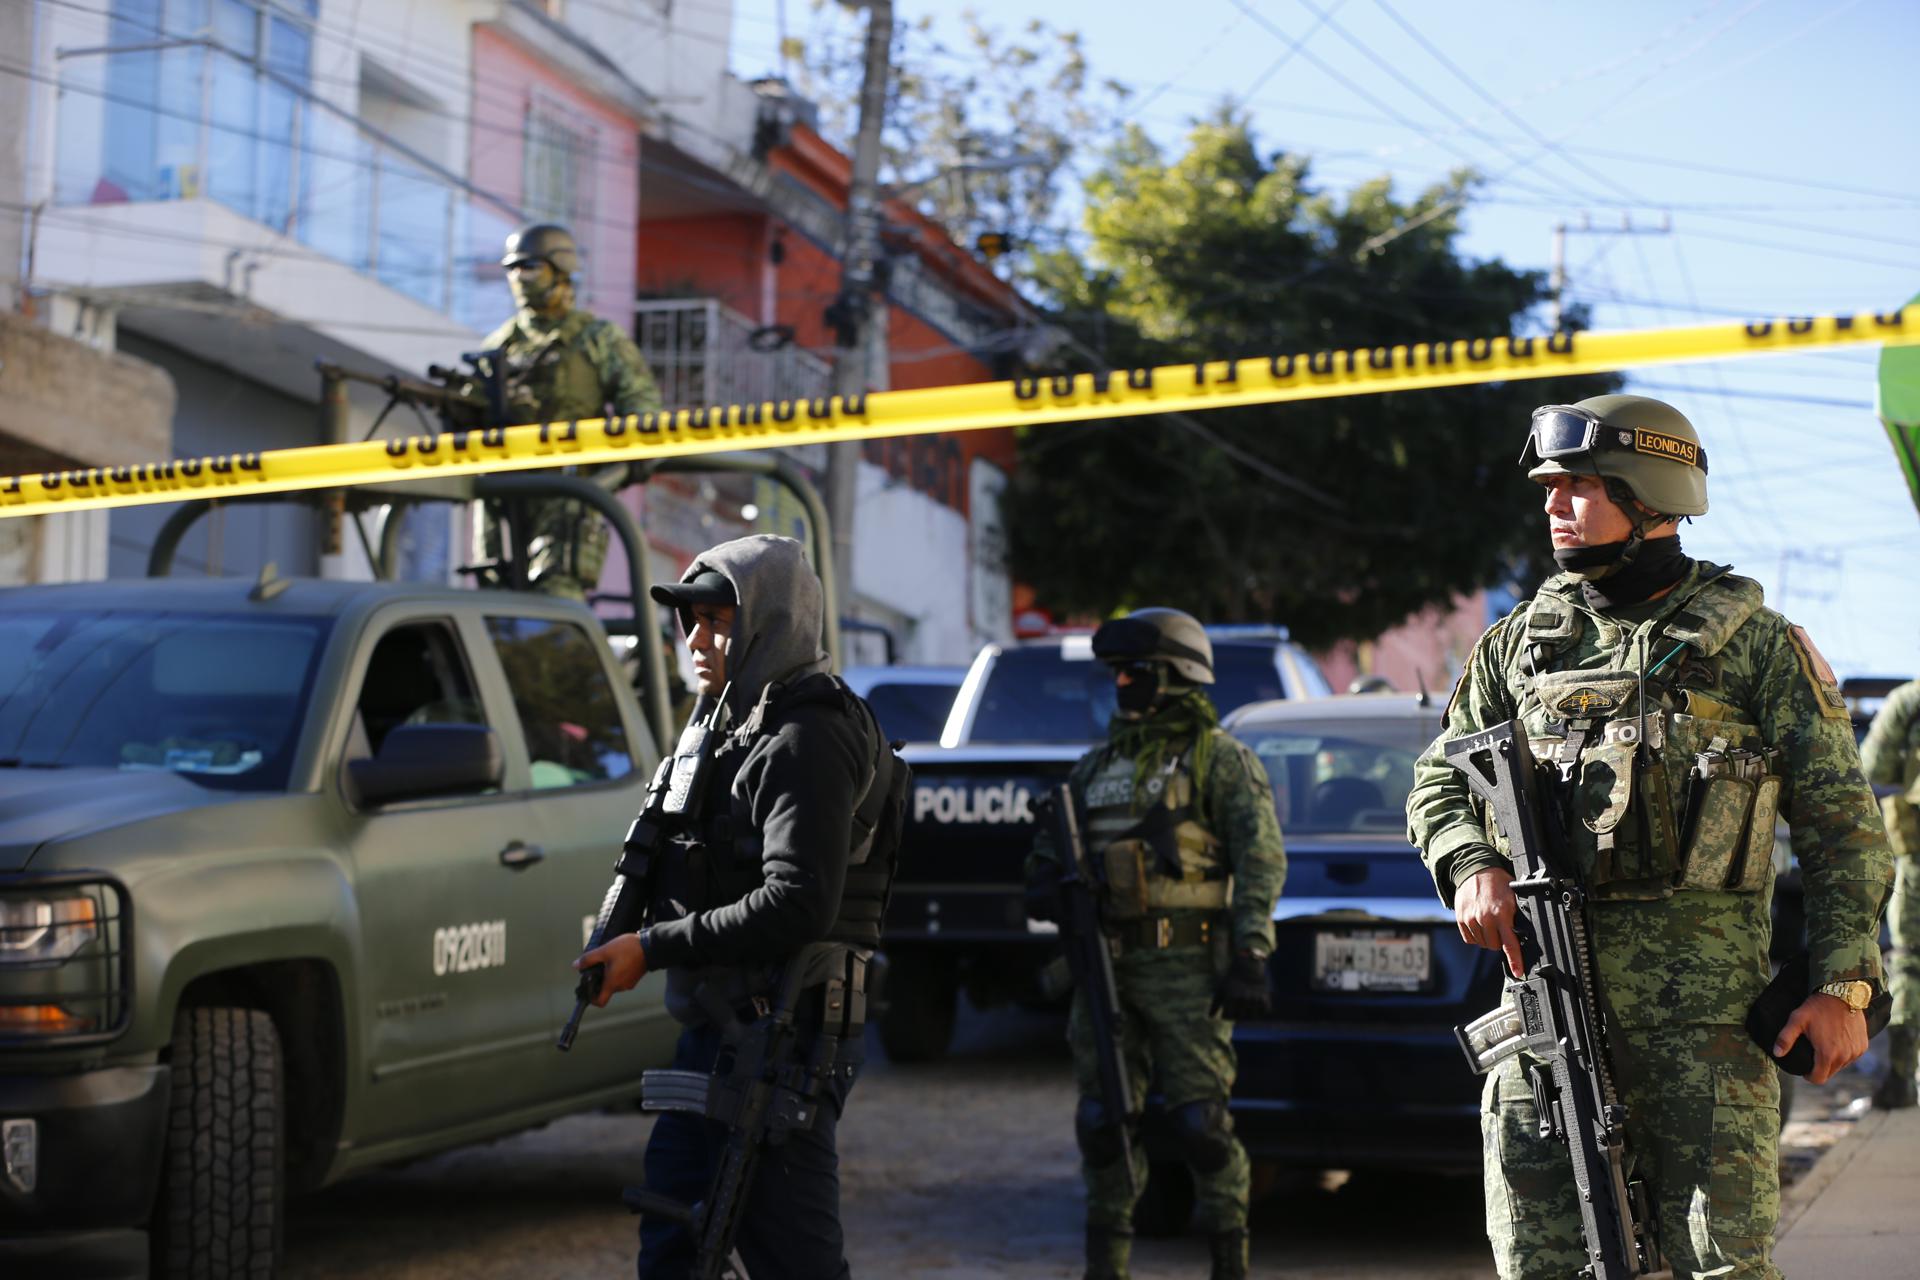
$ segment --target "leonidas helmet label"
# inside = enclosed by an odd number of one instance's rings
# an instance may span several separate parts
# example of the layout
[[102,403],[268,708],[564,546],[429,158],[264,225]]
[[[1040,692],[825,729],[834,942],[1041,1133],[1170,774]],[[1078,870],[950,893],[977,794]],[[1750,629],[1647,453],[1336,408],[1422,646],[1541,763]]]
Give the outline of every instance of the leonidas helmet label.
[[1700,448],[1698,444],[1680,437],[1637,427],[1633,434],[1633,447],[1635,451],[1668,459],[1692,466],[1699,465]]

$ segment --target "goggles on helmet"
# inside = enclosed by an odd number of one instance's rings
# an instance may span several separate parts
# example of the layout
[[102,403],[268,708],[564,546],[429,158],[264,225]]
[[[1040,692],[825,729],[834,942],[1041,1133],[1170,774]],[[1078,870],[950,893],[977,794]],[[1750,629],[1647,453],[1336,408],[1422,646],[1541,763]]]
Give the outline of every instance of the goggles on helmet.
[[1578,406],[1548,405],[1533,411],[1527,439],[1518,462],[1528,470],[1543,462],[1601,451],[1637,453],[1697,467],[1705,474],[1708,470],[1706,451],[1698,443],[1673,435],[1646,429],[1607,425],[1592,411]]

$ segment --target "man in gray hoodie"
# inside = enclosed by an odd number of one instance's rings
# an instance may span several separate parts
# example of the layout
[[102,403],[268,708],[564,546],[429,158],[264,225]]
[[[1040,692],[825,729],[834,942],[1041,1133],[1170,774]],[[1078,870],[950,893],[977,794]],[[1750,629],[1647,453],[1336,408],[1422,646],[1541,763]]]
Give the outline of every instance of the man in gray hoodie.
[[[727,542],[699,555],[676,584],[654,586],[652,598],[679,611],[703,698],[726,697],[734,726],[716,752],[704,815],[671,846],[655,881],[648,926],[583,954],[575,967],[606,964],[599,1004],[656,970],[666,970],[668,1010],[684,1024],[673,1066],[711,1073],[725,1042],[710,1013],[717,996],[745,1022],[764,1014],[784,963],[809,944],[828,941],[867,953],[876,945],[891,879],[905,776],[866,704],[828,673],[829,658],[822,648],[823,592],[797,541],[762,535]],[[846,1037],[811,1125],[762,1153],[735,1247],[755,1279],[832,1280],[849,1275],[839,1217],[836,1126],[860,1063],[859,1026],[836,1024],[831,1030]],[[726,1136],[723,1128],[701,1117],[671,1111],[657,1120],[644,1161],[647,1188],[689,1204],[705,1198]],[[687,1274],[696,1257],[690,1233],[670,1220],[642,1218],[638,1271],[643,1280],[672,1280]],[[827,1015],[820,1000],[802,1000],[796,1061],[806,1061]]]

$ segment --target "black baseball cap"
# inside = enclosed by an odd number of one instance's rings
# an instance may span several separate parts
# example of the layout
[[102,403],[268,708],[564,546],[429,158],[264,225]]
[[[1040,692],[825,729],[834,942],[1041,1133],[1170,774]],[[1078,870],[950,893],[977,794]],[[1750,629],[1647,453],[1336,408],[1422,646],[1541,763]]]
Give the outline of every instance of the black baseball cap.
[[736,605],[738,601],[733,583],[722,573],[709,569],[694,576],[691,580],[669,584],[654,584],[648,593],[655,602],[673,607],[684,614],[697,604],[722,605]]

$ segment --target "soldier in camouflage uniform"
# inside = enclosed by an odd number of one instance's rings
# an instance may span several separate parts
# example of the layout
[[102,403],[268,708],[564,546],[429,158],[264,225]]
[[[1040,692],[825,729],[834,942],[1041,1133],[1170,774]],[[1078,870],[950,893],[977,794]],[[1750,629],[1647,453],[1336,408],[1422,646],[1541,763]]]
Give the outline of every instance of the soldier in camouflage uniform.
[[[1629,1113],[1627,1133],[1650,1184],[1656,1239],[1677,1276],[1778,1276],[1769,1256],[1778,1209],[1778,1084],[1773,1065],[1742,1028],[1747,1009],[1767,985],[1774,812],[1787,817],[1804,878],[1814,991],[1794,1013],[1773,1048],[1779,1054],[1805,1034],[1816,1049],[1812,1081],[1822,1082],[1866,1050],[1865,1005],[1881,975],[1876,928],[1892,870],[1878,813],[1860,769],[1845,702],[1807,633],[1763,605],[1758,584],[1680,553],[1676,519],[1706,512],[1706,456],[1690,423],[1673,407],[1643,397],[1615,395],[1536,410],[1521,464],[1549,491],[1545,505],[1560,573],[1479,639],[1455,690],[1439,740],[1421,759],[1408,803],[1410,833],[1468,942],[1503,951],[1514,974],[1521,971],[1511,864],[1460,774],[1444,763],[1440,743],[1517,717],[1550,774],[1571,779],[1566,823],[1577,871],[1589,890],[1589,924],[1612,1058]],[[1482,1099],[1487,1228],[1503,1278],[1574,1276],[1587,1264],[1570,1162],[1562,1145],[1539,1134],[1537,1109],[1517,1056],[1490,1073]],[[1690,799],[1689,771],[1699,753],[1742,764]]]
[[[574,306],[573,278],[579,271],[579,251],[568,230],[553,224],[536,224],[515,231],[507,238],[503,260],[517,308],[516,315],[485,339],[486,349],[497,350],[508,425],[577,419],[648,412],[661,408],[660,396],[634,342],[621,328]],[[526,503],[524,543],[514,553],[525,565],[530,587],[579,600],[598,585],[610,534],[602,518],[583,504],[562,499]],[[483,532],[485,558],[499,560],[503,550],[498,523],[488,517]]]
[[[1178,610],[1148,609],[1103,625],[1092,639],[1095,656],[1114,666],[1118,706],[1107,741],[1077,762],[1069,781],[1082,813],[1088,855],[1101,881],[1103,922],[1111,938],[1126,1060],[1136,1117],[1153,1082],[1162,1093],[1173,1132],[1195,1180],[1198,1221],[1210,1235],[1213,1280],[1247,1275],[1249,1164],[1226,1107],[1234,1080],[1233,1019],[1266,1015],[1272,1006],[1265,965],[1273,947],[1272,910],[1285,878],[1285,857],[1268,777],[1255,753],[1219,728],[1217,713],[1203,686],[1214,682],[1211,644],[1199,622]],[[1076,993],[1068,1031],[1081,1098],[1075,1120],[1088,1196],[1087,1278],[1117,1280],[1128,1274],[1135,1195],[1128,1186],[1119,1143],[1134,1142],[1136,1168],[1147,1167],[1129,1116],[1110,1116],[1100,1099],[1098,1062],[1083,998]],[[1052,919],[1060,853],[1043,829],[1027,861],[1029,915]]]
[[1889,910],[1893,947],[1889,984],[1894,1006],[1888,1030],[1889,1070],[1872,1097],[1875,1105],[1889,1110],[1916,1104],[1916,1058],[1920,1056],[1920,680],[1895,688],[1874,719],[1861,751],[1867,779],[1881,794],[1881,808],[1896,867],[1895,886]]

